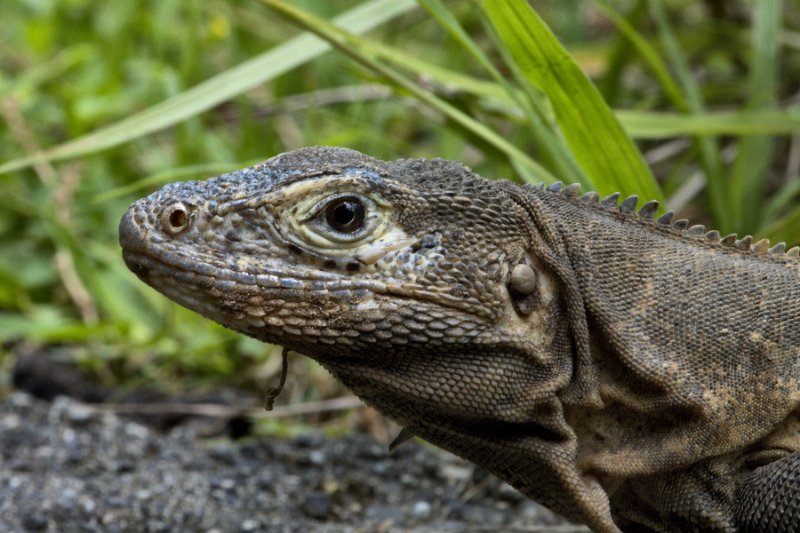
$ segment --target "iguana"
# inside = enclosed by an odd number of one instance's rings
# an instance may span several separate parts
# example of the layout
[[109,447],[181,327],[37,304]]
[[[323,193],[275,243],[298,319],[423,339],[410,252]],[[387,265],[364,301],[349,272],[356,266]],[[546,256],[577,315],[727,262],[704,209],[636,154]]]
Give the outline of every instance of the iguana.
[[597,531],[800,531],[800,265],[798,251],[689,225],[667,213],[655,219],[658,204],[648,201],[636,212],[637,197],[581,195],[577,186],[533,186],[486,180],[459,163],[438,159],[382,162],[348,149],[316,147],[281,154],[260,165],[207,180],[171,184],[132,205],[119,224],[124,261],[142,280],[175,301],[234,330],[312,356],[364,400],[418,436],[490,470],[534,500]]

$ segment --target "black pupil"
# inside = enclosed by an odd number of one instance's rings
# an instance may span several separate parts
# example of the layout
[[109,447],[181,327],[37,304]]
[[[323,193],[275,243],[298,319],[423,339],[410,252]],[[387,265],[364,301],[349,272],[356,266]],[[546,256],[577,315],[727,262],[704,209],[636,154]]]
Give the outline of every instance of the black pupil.
[[170,213],[169,220],[170,224],[175,228],[181,228],[186,224],[187,220],[186,212],[180,209],[176,209]]
[[333,201],[326,209],[326,218],[329,225],[334,229],[341,232],[352,233],[359,230],[363,225],[365,214],[364,209],[360,201],[354,198],[343,198]]

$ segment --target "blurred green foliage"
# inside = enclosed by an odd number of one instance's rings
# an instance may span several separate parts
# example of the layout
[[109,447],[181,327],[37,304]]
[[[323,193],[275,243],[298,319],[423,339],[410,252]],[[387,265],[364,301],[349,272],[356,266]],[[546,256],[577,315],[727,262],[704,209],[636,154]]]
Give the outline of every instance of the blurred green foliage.
[[[639,192],[649,176],[598,175],[592,163],[610,164],[602,142],[624,145],[627,137],[605,137],[593,149],[585,131],[571,135],[563,106],[536,60],[526,66],[525,47],[544,33],[521,36],[511,23],[503,24],[504,9],[525,7],[519,2],[438,2],[394,2],[392,14],[378,1],[140,0],[132,3],[91,0],[16,0],[0,3],[0,207],[0,375],[6,382],[13,355],[29,345],[58,344],[74,347],[74,356],[111,384],[151,384],[173,391],[203,383],[255,384],[276,369],[268,347],[232,333],[174,305],[139,282],[123,266],[116,242],[117,222],[129,203],[168,181],[205,178],[304,145],[343,145],[383,158],[438,157],[461,160],[486,177],[578,181],[602,191]],[[531,3],[584,72],[591,77],[625,129],[637,142],[658,181],[645,186],[683,213],[720,228],[800,243],[800,110],[800,5],[790,2],[652,0],[560,2],[550,0]],[[339,392],[319,369],[309,363],[294,398],[326,397]],[[300,34],[299,24],[333,41],[341,51],[317,53]],[[323,22],[349,10],[357,10],[340,33]],[[580,81],[581,89],[572,94],[576,107],[594,99]],[[348,32],[377,26],[361,39]],[[553,54],[554,42],[541,42]]]

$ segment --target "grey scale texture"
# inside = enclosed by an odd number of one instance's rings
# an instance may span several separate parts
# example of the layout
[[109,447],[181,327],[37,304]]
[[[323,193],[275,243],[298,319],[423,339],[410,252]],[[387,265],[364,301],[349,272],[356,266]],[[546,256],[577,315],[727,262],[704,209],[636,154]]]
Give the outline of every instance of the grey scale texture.
[[365,401],[422,438],[486,468],[550,509],[599,531],[798,531],[799,420],[800,268],[796,250],[717,233],[665,215],[656,219],[652,202],[636,212],[637,198],[581,196],[576,187],[536,187],[483,179],[461,164],[440,159],[382,162],[348,149],[317,147],[281,154],[255,167],[204,181],[171,184],[132,205],[120,223],[120,240],[127,265],[147,283],[175,301],[241,333],[314,357]]

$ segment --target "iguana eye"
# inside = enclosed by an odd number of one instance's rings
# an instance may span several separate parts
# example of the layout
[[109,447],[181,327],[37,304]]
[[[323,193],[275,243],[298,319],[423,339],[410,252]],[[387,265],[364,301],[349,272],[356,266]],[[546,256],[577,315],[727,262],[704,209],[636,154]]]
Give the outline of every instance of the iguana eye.
[[281,192],[282,205],[276,208],[276,214],[287,238],[302,248],[308,246],[331,255],[345,255],[377,241],[384,243],[391,239],[395,225],[393,204],[385,199],[380,193],[367,187],[354,178],[328,177],[312,182],[303,181]]
[[323,247],[357,243],[374,232],[385,215],[375,201],[364,195],[350,192],[339,192],[319,200],[308,209],[307,215],[298,217],[298,222],[305,224],[305,229],[300,229],[299,233],[309,242]]
[[356,233],[364,227],[365,217],[365,209],[359,198],[353,197],[341,197],[333,200],[324,208],[325,218],[330,227],[335,231],[348,234]]

